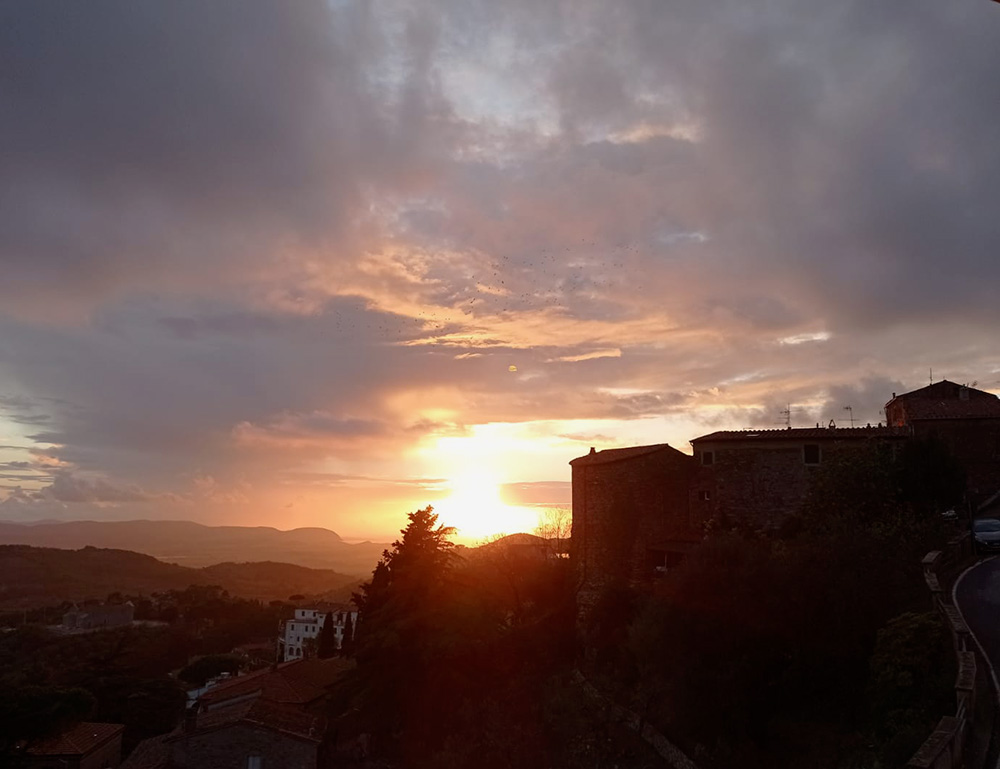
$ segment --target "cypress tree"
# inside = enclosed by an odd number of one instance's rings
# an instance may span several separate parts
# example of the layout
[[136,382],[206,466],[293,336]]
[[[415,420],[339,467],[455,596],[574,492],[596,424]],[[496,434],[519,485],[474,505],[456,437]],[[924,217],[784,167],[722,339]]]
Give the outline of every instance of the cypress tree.
[[332,612],[327,612],[324,623],[319,635],[319,640],[317,655],[318,659],[327,659],[336,655],[337,650],[333,616]]

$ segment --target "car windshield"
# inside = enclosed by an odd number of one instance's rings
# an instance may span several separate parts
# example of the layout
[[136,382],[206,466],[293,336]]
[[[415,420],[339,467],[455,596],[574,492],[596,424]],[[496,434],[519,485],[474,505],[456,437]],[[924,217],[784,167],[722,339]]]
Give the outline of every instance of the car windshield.
[[1000,520],[992,519],[975,520],[974,526],[974,530],[979,533],[988,532],[1000,532]]

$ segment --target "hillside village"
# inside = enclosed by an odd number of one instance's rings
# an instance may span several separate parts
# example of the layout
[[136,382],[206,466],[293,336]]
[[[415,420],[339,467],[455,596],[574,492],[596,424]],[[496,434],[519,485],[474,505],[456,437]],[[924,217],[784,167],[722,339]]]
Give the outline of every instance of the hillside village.
[[[819,641],[798,629],[784,591],[795,590],[798,576],[761,574],[761,564],[773,561],[768,541],[794,540],[821,474],[860,456],[899,465],[912,447],[936,447],[961,470],[966,515],[991,510],[1000,487],[1000,398],[972,387],[944,381],[890,398],[885,407],[886,423],[846,428],[833,425],[772,430],[719,431],[692,439],[693,456],[663,444],[596,451],[572,460],[572,531],[569,560],[544,540],[497,542],[461,559],[458,583],[443,574],[408,610],[415,613],[382,639],[372,623],[372,601],[386,578],[384,561],[351,606],[306,599],[263,607],[206,587],[187,591],[223,606],[227,600],[254,616],[255,632],[280,616],[274,635],[238,647],[239,660],[208,655],[188,667],[219,668],[187,693],[187,703],[165,706],[162,724],[145,733],[125,717],[126,724],[88,720],[25,746],[18,759],[29,768],[67,765],[137,769],[298,766],[305,768],[388,765],[372,763],[394,738],[377,727],[379,709],[341,712],[335,703],[372,675],[372,664],[425,682],[414,687],[397,681],[394,698],[422,697],[432,671],[407,672],[408,660],[441,658],[432,666],[468,665],[468,655],[513,654],[512,675],[544,700],[547,675],[578,658],[577,683],[567,683],[564,669],[557,685],[648,708],[645,741],[658,746],[654,752],[640,741],[628,749],[637,766],[687,751],[706,766],[786,766],[771,753],[736,765],[724,742],[711,746],[713,704],[695,707],[690,692],[681,697],[691,712],[679,715],[664,692],[692,685],[663,682],[679,675],[665,640],[643,649],[636,627],[684,627],[686,632],[709,633],[697,643],[713,647],[719,626],[731,627],[732,639],[712,653],[727,655],[762,636],[789,661],[801,657],[800,665],[826,665],[850,685],[845,704],[865,688],[839,650],[813,648]],[[61,617],[66,637],[171,630],[171,622],[152,622],[136,631],[131,600],[72,606]],[[482,640],[454,641],[471,631],[468,606],[487,597],[501,636],[491,641],[500,651],[464,651],[449,663],[457,642],[481,648]],[[776,705],[768,700],[748,708],[742,701],[727,712],[740,750],[768,744],[755,719]],[[746,598],[713,616],[700,616],[719,599],[711,590],[738,591],[746,579],[751,598],[773,591],[781,612],[770,618]],[[844,590],[833,575],[827,605],[812,621],[820,633],[827,612],[841,628],[854,615],[857,586]],[[153,613],[203,636],[213,625],[207,604],[196,610]],[[712,680],[704,661],[688,651],[687,664],[703,687],[758,689],[752,674],[747,681]],[[939,700],[913,696],[913,734],[900,750],[912,750]],[[787,568],[813,570],[828,553],[807,541]],[[869,612],[881,622],[911,603],[874,596]],[[685,602],[708,574],[718,582],[694,609]],[[852,563],[870,548],[862,533],[843,555]],[[873,625],[858,625],[855,644],[873,644]],[[455,598],[459,595],[455,618],[428,619]],[[602,749],[619,750],[633,738],[618,732]],[[577,713],[569,722],[600,730],[594,716]],[[433,548],[445,548],[440,531],[424,530]],[[422,510],[410,517],[432,527],[436,518]],[[479,697],[465,682],[450,696]],[[471,680],[485,676],[485,657],[474,665]],[[475,728],[465,736],[470,751],[482,736]],[[416,625],[423,628],[400,649],[397,633],[414,634]],[[504,650],[523,631],[534,640]],[[567,728],[562,715],[544,730]],[[357,627],[363,653],[353,660]],[[717,539],[730,530],[750,539]],[[552,755],[576,751],[572,740]],[[859,564],[857,579],[873,579]],[[680,748],[656,729],[667,728]],[[442,626],[461,622],[438,639]],[[782,729],[801,730],[792,718]],[[588,684],[580,670],[603,684]]]
[[722,524],[777,531],[800,512],[816,471],[825,464],[875,447],[893,457],[913,441],[936,441],[957,461],[965,474],[967,506],[974,511],[987,508],[1000,488],[1000,398],[990,393],[944,380],[916,390],[892,396],[885,405],[886,423],[847,428],[830,425],[801,428],[719,431],[692,439],[693,456],[663,444],[596,451],[572,460],[573,515],[572,552],[581,583],[580,601],[586,606],[602,588],[616,582],[641,583],[679,562],[702,542],[706,526]]

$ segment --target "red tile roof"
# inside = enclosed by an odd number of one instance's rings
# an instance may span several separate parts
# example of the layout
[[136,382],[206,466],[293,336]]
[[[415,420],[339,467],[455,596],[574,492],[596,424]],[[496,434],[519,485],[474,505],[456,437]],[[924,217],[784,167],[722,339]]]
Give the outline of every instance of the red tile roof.
[[272,702],[261,696],[257,696],[249,699],[219,706],[207,711],[198,713],[196,719],[196,729],[200,731],[223,727],[239,723],[247,723],[281,732],[293,736],[317,742],[322,740],[326,723],[322,716],[313,714],[294,706]]
[[199,700],[210,707],[230,699],[239,698],[259,691],[263,698],[279,703],[306,704],[325,695],[329,686],[351,667],[351,663],[339,658],[332,658],[323,660],[315,659],[298,660],[278,665],[276,669],[268,669],[231,679],[208,690]]
[[729,431],[719,431],[692,439],[692,444],[701,441],[730,441],[759,439],[763,441],[784,440],[794,441],[809,440],[825,440],[879,438],[901,438],[910,436],[910,428],[888,427],[864,427],[848,428],[838,427],[832,428],[820,427],[818,428],[795,428]]
[[34,755],[63,756],[81,756],[89,753],[123,731],[125,725],[104,723],[83,722],[60,735],[45,740],[28,749],[28,753]]
[[591,453],[571,460],[570,464],[575,466],[603,464],[631,459],[663,451],[670,451],[682,454],[667,443],[660,444],[612,449],[608,449]]

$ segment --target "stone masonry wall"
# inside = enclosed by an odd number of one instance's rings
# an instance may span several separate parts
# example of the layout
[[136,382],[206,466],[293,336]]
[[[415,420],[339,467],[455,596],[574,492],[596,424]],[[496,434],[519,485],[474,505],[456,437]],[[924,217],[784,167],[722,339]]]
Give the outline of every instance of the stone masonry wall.
[[175,764],[186,769],[246,769],[249,756],[262,756],[264,767],[281,767],[285,769],[317,769],[318,744],[284,735],[274,730],[263,728],[255,728],[246,724],[237,724],[204,732],[180,735],[172,744],[172,754]]
[[688,502],[688,481],[692,466],[690,457],[670,449],[639,457],[601,464],[585,464],[573,467],[573,516],[572,549],[581,583],[584,603],[611,583],[629,584],[645,577],[648,547],[660,547],[674,539],[689,540],[695,535]]

